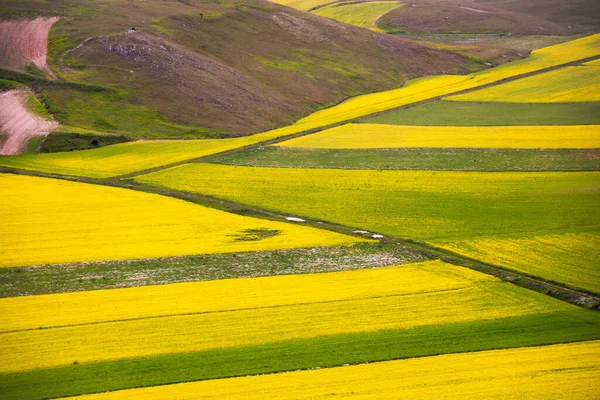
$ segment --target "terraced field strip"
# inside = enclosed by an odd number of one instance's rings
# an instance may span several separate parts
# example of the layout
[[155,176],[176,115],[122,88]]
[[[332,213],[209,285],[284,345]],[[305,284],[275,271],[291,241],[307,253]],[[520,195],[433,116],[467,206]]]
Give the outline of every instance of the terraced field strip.
[[[510,285],[490,276],[437,261],[392,268],[311,275],[210,282],[4,299],[0,300],[5,331],[0,334],[0,373],[12,373],[47,368],[130,358],[249,346],[325,336],[415,328],[559,312],[578,311],[575,307],[543,295]],[[237,296],[231,290],[249,285]]]
[[376,25],[377,20],[382,16],[395,9],[403,5],[395,1],[370,1],[361,3],[345,2],[336,3],[315,9],[312,13],[325,17],[349,24],[379,31]]
[[460,95],[448,97],[447,100],[456,101],[475,101],[484,102],[549,103],[600,102],[600,66],[587,65],[563,68],[515,81]]
[[[247,147],[258,143],[268,144],[289,136],[309,133],[373,114],[404,106],[437,99],[447,95],[455,94],[512,79],[519,79],[530,74],[534,74],[563,65],[600,56],[600,33],[569,42],[537,50],[528,58],[490,70],[465,76],[444,75],[412,80],[403,87],[398,89],[356,97],[331,108],[317,112],[300,120],[293,125],[238,139],[234,139],[225,146],[201,151],[203,156]],[[104,155],[96,150],[79,152],[59,153],[43,156],[0,157],[0,166],[67,175],[102,177],[114,176],[127,177],[150,172],[153,168],[161,169],[183,163],[172,160],[148,168],[138,165],[133,168],[121,169],[118,164],[108,171],[98,166],[98,159],[106,161]],[[140,149],[131,147],[133,154]]]
[[321,149],[362,149],[401,148],[600,148],[600,125],[559,126],[470,127],[427,127],[369,124],[348,124],[300,137],[276,144],[281,147],[287,147]]
[[515,232],[558,229],[573,226],[594,226],[600,223],[597,207],[600,195],[599,172],[564,173],[493,173],[414,171],[378,171],[241,167],[198,163],[186,165],[136,178],[140,183],[213,196],[272,210],[284,210],[291,213],[401,237],[423,240],[468,238],[476,236]]
[[472,102],[459,102],[443,100],[438,100],[413,107],[386,112],[357,121],[360,122],[379,124],[412,125],[423,126],[510,126],[561,125],[600,125],[600,103],[504,103],[492,102],[488,103]]
[[600,350],[600,341],[582,343],[463,354],[456,354],[310,371],[304,371],[282,374],[247,377],[128,390],[85,397],[91,399],[211,399],[234,398],[257,399],[327,399],[333,396],[361,399],[397,399],[400,392],[405,398],[468,399],[499,399],[551,397],[557,399],[597,399],[597,376],[600,371],[597,355]]
[[0,267],[106,260],[128,259],[193,254],[201,254],[329,245],[353,244],[361,239],[313,228],[240,216],[166,197],[115,188],[50,179],[0,173],[0,192],[4,195],[0,209],[0,240],[3,244],[0,250]]
[[38,170],[50,173],[101,178],[105,178],[160,166],[164,166],[248,145],[263,140],[259,135],[230,139],[184,140],[141,141],[118,144],[97,149],[72,152],[65,152],[48,154],[26,155],[14,157],[0,157],[0,165],[29,170]]
[[589,229],[576,230],[564,233],[558,232],[494,236],[447,242],[442,241],[432,243],[437,246],[465,256],[526,273],[532,275],[549,279],[600,293],[600,230],[597,226]]
[[269,146],[250,149],[246,151],[216,155],[205,160],[206,162],[231,165],[259,167],[343,169],[362,170],[424,170],[447,171],[529,172],[538,171],[600,171],[600,149],[553,149],[441,148],[350,149],[311,149],[288,147]]

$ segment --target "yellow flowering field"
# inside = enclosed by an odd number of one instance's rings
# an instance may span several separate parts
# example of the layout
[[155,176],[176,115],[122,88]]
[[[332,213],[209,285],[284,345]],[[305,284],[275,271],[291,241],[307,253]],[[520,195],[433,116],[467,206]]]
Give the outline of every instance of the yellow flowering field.
[[566,126],[496,126],[474,127],[418,126],[384,125],[376,124],[347,124],[308,135],[296,138],[277,144],[277,146],[284,147],[327,149],[352,149],[401,148],[600,148],[600,126],[596,125]]
[[[52,179],[6,174],[0,174],[0,191],[2,198],[0,209],[0,243],[0,267],[169,256],[216,253],[348,244],[356,243],[359,239],[319,229],[240,216],[171,198],[128,190]],[[254,238],[251,229],[268,233],[262,240],[243,240]]]
[[513,399],[531,398],[574,399],[598,399],[597,377],[600,372],[598,357],[600,350],[599,340],[580,343],[446,355],[298,372],[215,380],[126,390],[82,397],[90,400],[101,399],[219,399],[232,398],[257,399],[328,399],[332,398],[373,399]]
[[349,24],[371,29],[380,31],[375,24],[378,18],[403,5],[393,1],[371,1],[362,3],[333,4],[313,10],[315,14]]
[[[128,319],[146,318],[165,315],[217,312],[287,305],[318,303],[371,297],[408,295],[435,291],[465,288],[476,283],[494,281],[493,277],[437,261],[432,261],[391,268],[372,269],[318,274],[290,275],[244,279],[230,279],[214,281],[192,282],[111,290],[105,290],[9,298],[0,299],[0,332],[53,327]],[[102,307],[93,307],[97,304],[107,305]]]
[[328,0],[275,0],[274,3],[280,4],[302,10],[309,10],[314,7],[322,5],[331,2]]
[[527,273],[600,293],[600,270],[599,266],[600,254],[600,231],[596,228],[566,232],[552,232],[475,238],[467,240],[445,241],[433,242],[438,246],[466,256]]
[[[427,263],[368,271],[333,273],[318,275],[244,279],[238,287],[227,281],[213,283],[213,289],[206,292],[211,298],[206,306],[197,303],[206,298],[200,284],[196,293],[183,285],[167,285],[162,288],[113,289],[104,291],[0,300],[4,323],[7,327],[24,329],[3,332],[0,344],[0,373],[5,373],[81,363],[244,346],[349,333],[373,332],[386,329],[403,329],[574,310],[576,307],[481,274],[435,261]],[[250,289],[233,292],[248,282]],[[217,302],[230,296],[231,300],[225,300],[222,308]],[[38,329],[42,322],[48,328]],[[364,289],[358,283],[365,280]],[[279,289],[268,292],[279,284]],[[32,309],[21,314],[21,310]]]
[[103,178],[125,174],[200,157],[256,143],[269,138],[261,135],[255,135],[246,137],[230,139],[182,140],[141,141],[118,144],[97,149],[47,154],[27,154],[19,156],[0,156],[0,165],[29,170],[34,170],[69,175]]
[[460,95],[449,97],[445,100],[460,101],[472,101],[489,102],[540,103],[595,102],[600,101],[600,68],[596,66],[591,66],[567,67],[496,86]]

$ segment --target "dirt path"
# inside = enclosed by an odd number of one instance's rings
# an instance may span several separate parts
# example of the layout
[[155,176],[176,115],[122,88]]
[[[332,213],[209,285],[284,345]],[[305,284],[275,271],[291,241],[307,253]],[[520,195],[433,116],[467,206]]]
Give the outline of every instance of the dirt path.
[[6,21],[0,22],[0,64],[5,67],[21,70],[25,68],[31,63],[35,64],[37,68],[48,73],[50,77],[55,78],[55,76],[47,65],[47,47],[49,31],[53,24],[59,20],[59,17],[41,18],[41,17],[34,20],[26,20]]
[[38,136],[47,136],[52,130],[58,126],[57,122],[47,120],[33,113],[25,106],[31,94],[28,90],[11,90],[11,91],[0,93],[0,134],[4,137],[0,144],[0,155],[15,155],[20,153],[25,149],[28,142],[31,138]]

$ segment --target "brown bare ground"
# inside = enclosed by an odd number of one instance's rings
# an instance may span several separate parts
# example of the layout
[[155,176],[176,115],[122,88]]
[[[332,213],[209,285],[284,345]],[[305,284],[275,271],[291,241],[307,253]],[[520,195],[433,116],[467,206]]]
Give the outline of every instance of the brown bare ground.
[[43,18],[41,17],[34,20],[24,20],[6,21],[0,22],[0,65],[13,69],[23,69],[32,62],[41,70],[47,72],[52,78],[56,78],[47,64],[47,50],[48,36],[50,29],[54,23],[58,21],[58,17]]
[[33,113],[25,106],[31,94],[29,91],[20,89],[6,92],[0,93],[0,134],[4,137],[0,144],[0,155],[15,155],[20,153],[25,149],[28,142],[31,138],[38,136],[47,136],[58,124],[53,121],[49,121]]

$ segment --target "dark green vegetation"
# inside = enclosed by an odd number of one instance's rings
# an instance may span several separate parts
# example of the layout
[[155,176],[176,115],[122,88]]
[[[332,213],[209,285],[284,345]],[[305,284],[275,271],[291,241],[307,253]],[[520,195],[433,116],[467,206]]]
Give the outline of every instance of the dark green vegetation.
[[600,124],[600,103],[490,103],[446,101],[441,100],[405,109],[392,111],[362,120],[359,122],[402,125],[443,126],[509,126],[558,125],[585,125]]
[[370,170],[431,170],[454,171],[593,171],[600,170],[600,150],[596,149],[495,149],[431,148],[383,149],[306,149],[269,146],[261,148],[257,148],[210,157],[207,161],[214,163],[245,166],[307,168],[351,169]]
[[103,135],[88,133],[84,134],[68,132],[63,132],[59,130],[52,133],[43,140],[38,153],[49,153],[70,151],[92,149],[106,146],[114,144],[126,142],[132,140],[127,137],[122,135]]
[[453,53],[435,50],[401,38],[370,32],[269,3],[254,0],[239,2],[235,0],[189,1],[64,0],[58,1],[4,0],[1,11],[6,15],[57,15],[62,17],[50,33],[48,60],[50,67],[61,80],[117,89],[94,94],[73,88],[44,90],[42,94],[46,106],[56,112],[55,117],[60,123],[90,129],[123,134],[130,132],[132,137],[176,137],[181,138],[247,134],[290,123],[314,110],[337,103],[351,96],[400,86],[409,78],[439,73],[467,73],[466,58]]
[[424,261],[429,259],[415,249],[401,245],[383,244],[359,244],[349,247],[333,247],[225,254],[203,255],[186,257],[100,262],[0,269],[0,297],[7,297],[139,286],[180,282],[197,281],[304,273],[313,273],[389,266]]
[[237,348],[232,348],[93,363],[0,375],[0,391],[3,399],[37,399],[66,396],[172,383],[324,367],[433,355],[592,340],[600,338],[600,314],[594,311],[574,310],[492,320],[421,327],[404,330],[392,330],[321,337]]
[[600,16],[595,0],[577,0],[570,2],[559,0],[539,0],[533,1],[507,0],[409,0],[404,2],[405,6],[395,9],[380,18],[377,25],[381,28],[391,32],[479,33],[497,33],[527,35],[543,34],[548,35],[567,35],[598,30],[598,20]]

